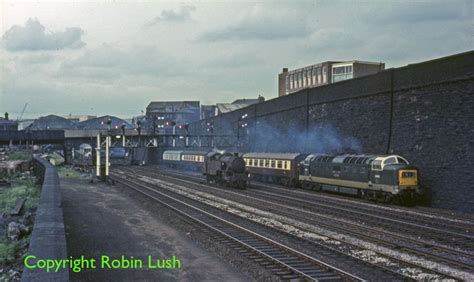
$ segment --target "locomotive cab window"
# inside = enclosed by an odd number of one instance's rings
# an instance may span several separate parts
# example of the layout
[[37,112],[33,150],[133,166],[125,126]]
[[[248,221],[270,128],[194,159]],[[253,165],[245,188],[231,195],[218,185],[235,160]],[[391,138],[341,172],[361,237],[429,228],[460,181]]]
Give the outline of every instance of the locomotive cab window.
[[393,164],[397,162],[396,158],[394,157],[392,157],[387,159],[382,163],[385,165]]
[[407,164],[409,163],[405,160],[399,157],[397,157],[398,164],[399,163],[403,164]]
[[380,160],[374,160],[372,163],[372,170],[382,170],[382,161]]

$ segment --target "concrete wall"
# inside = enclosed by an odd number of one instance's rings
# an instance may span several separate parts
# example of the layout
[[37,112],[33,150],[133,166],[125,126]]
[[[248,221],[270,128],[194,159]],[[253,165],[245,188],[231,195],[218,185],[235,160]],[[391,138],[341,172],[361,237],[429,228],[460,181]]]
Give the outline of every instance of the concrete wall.
[[[35,157],[34,161],[36,169],[43,181],[39,206],[36,212],[35,220],[29,248],[27,254],[36,256],[39,259],[67,259],[67,252],[66,241],[61,201],[59,178],[55,168],[45,160]],[[69,273],[67,268],[61,269],[57,272],[48,272],[44,269],[29,269],[25,268],[23,272],[21,281],[69,281]],[[35,261],[31,259],[31,264]]]
[[[420,168],[422,184],[432,191],[432,206],[468,212],[474,212],[474,175],[471,170],[474,165],[474,128],[472,124],[474,119],[474,51],[456,55],[395,69],[391,69],[372,75],[305,90],[244,108],[234,112],[191,124],[190,131],[192,135],[210,135],[205,124],[212,121],[214,125],[213,138],[231,134],[229,138],[242,144],[237,149],[243,151],[293,152],[297,151],[316,152],[356,152],[380,154],[400,154]],[[244,114],[249,115],[246,119],[247,128],[237,130],[239,119]]]

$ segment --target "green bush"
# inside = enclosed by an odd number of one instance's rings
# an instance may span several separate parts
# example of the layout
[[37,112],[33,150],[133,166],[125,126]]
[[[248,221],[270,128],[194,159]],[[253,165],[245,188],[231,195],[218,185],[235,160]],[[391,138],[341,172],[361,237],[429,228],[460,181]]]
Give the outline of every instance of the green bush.
[[0,265],[5,265],[10,263],[15,262],[19,249],[19,246],[17,242],[9,242],[5,240],[1,240],[3,241],[0,241]]
[[0,210],[6,212],[4,213],[9,213],[14,206],[17,199],[22,198],[26,199],[24,208],[28,209],[37,207],[39,202],[40,192],[39,188],[33,181],[29,180],[20,180],[13,183],[12,187],[4,189],[0,195]]

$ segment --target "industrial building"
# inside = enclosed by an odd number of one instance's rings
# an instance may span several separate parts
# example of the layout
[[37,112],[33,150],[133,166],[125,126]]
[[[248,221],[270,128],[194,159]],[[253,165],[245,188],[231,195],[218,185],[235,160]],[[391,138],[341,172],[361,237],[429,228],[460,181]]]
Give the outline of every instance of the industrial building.
[[5,113],[5,118],[0,117],[0,131],[17,131],[18,129],[18,122],[13,120],[10,120],[8,114],[9,113]]
[[385,69],[385,64],[377,62],[355,61],[329,61],[308,66],[289,71],[288,68],[283,68],[282,72],[278,76],[278,86],[279,96],[282,96],[296,92],[303,89],[316,87],[340,81],[377,73]]
[[265,100],[264,96],[259,95],[257,99],[251,99],[245,98],[236,100],[231,103],[218,103],[215,105],[205,105],[201,106],[201,119],[205,119],[225,113],[231,112],[260,102],[264,102]]
[[54,130],[60,130],[71,129],[75,128],[75,123],[72,121],[62,117],[54,115],[47,115],[49,116],[44,116],[37,119],[24,130],[28,130],[35,131]]
[[178,124],[188,124],[192,122],[200,120],[200,101],[160,101],[158,102],[152,102],[147,106],[146,111],[146,118],[150,126],[153,124],[158,128],[163,128],[173,123]]

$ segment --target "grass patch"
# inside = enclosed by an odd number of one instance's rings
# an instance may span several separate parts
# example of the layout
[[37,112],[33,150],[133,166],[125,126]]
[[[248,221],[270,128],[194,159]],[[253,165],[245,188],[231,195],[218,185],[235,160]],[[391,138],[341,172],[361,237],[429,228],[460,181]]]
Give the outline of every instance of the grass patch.
[[61,166],[63,167],[58,167],[57,170],[60,177],[69,178],[81,178],[81,173],[69,167]]
[[4,239],[0,239],[0,265],[4,265],[9,264],[15,262],[20,248],[19,247],[19,243],[17,242],[10,242]]
[[8,154],[8,160],[21,160],[30,161],[32,158],[32,152],[30,151],[18,151]]
[[26,199],[24,206],[25,209],[36,209],[39,203],[40,190],[37,184],[30,180],[19,180],[12,183],[12,187],[4,189],[0,194],[0,211],[7,213],[11,211],[15,204],[17,199],[22,198]]

